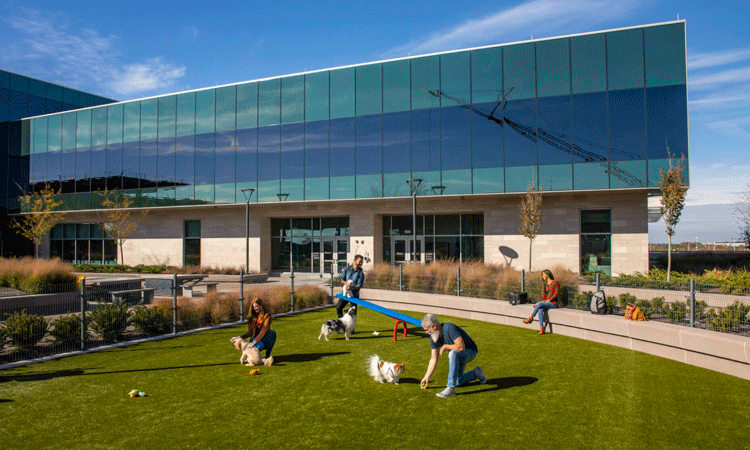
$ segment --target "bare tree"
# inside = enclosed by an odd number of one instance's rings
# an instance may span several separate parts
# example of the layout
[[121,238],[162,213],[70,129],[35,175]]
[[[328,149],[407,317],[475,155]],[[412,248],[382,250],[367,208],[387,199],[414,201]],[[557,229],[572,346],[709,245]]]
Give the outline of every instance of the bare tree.
[[118,190],[109,191],[105,190],[102,194],[103,195],[102,206],[104,209],[105,222],[104,229],[108,236],[116,242],[120,252],[120,264],[124,264],[123,244],[135,232],[144,216],[150,211],[148,210],[136,211],[130,208],[134,202],[134,198]]
[[746,248],[750,250],[750,184],[748,184],[745,189],[736,208],[737,216],[740,228],[740,240],[745,243]]
[[39,246],[45,235],[47,235],[52,228],[64,218],[64,213],[56,211],[62,204],[62,200],[56,198],[58,193],[47,184],[44,189],[37,194],[26,194],[19,197],[22,215],[13,222],[13,227],[23,236],[31,241],[35,244],[35,256],[39,258]]
[[672,158],[669,159],[670,163],[669,170],[665,171],[660,168],[660,180],[659,185],[661,193],[661,204],[660,211],[664,219],[668,236],[668,254],[667,281],[671,281],[671,263],[672,237],[675,232],[675,227],[679,220],[684,206],[687,187],[684,183],[682,177],[682,172],[684,168],[684,155],[676,165],[672,165]]
[[542,200],[541,193],[537,191],[531,184],[521,202],[520,211],[521,226],[518,228],[521,234],[529,239],[529,272],[531,272],[532,266],[532,245],[533,241],[537,235],[542,224],[542,217],[541,206]]

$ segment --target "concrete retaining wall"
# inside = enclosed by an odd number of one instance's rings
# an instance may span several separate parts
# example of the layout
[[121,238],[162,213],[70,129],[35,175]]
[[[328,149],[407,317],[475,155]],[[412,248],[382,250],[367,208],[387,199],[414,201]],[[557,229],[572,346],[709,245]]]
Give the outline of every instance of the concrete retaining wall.
[[[625,320],[622,316],[593,315],[589,312],[565,309],[550,310],[551,327],[554,333],[630,349],[686,363],[750,380],[750,338],[656,322],[637,322]],[[384,290],[362,289],[362,298],[388,308],[464,318],[538,330],[538,321],[528,325],[521,323],[532,311],[532,305],[512,306],[506,301],[460,297],[445,295]]]

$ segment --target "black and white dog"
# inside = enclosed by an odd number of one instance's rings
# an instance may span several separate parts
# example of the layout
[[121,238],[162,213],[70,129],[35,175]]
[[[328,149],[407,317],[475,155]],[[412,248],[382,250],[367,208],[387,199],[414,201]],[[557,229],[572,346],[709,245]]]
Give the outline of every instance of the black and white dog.
[[336,333],[340,334],[344,332],[346,340],[349,340],[349,336],[353,333],[356,326],[356,315],[357,307],[356,305],[352,305],[344,316],[340,319],[329,320],[322,325],[320,334],[318,338],[325,337],[326,341],[329,341],[329,335]]

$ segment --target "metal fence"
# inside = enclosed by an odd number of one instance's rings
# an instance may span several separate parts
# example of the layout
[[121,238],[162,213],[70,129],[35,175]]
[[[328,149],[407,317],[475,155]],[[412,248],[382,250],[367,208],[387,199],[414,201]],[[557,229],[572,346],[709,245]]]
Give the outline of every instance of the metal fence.
[[295,295],[289,287],[279,286],[272,289],[255,285],[249,286],[243,274],[214,281],[203,275],[175,275],[170,278],[118,278],[94,277],[90,280],[82,279],[73,285],[40,287],[35,295],[21,292],[0,292],[0,365],[3,364],[87,349],[120,342],[131,341],[213,325],[239,322],[248,313],[249,299],[254,296],[263,296],[268,312],[273,314],[330,303],[330,299],[323,289],[300,288]]

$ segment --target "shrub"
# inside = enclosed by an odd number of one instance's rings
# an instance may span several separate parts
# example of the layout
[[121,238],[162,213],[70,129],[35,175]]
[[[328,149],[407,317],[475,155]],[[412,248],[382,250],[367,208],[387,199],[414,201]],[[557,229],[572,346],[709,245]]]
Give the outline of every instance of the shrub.
[[590,307],[591,298],[594,292],[588,291],[581,293],[577,293],[573,295],[572,305],[575,309],[582,310],[588,310]]
[[319,287],[310,285],[304,285],[295,290],[295,299],[296,303],[295,308],[299,310],[329,304],[331,300],[329,293]]
[[11,287],[29,293],[43,293],[49,285],[71,284],[75,283],[76,278],[72,271],[72,266],[62,262],[57,258],[47,260],[25,257],[20,259],[14,258],[0,258],[0,286]]
[[638,299],[634,296],[628,293],[623,293],[619,295],[617,308],[621,310],[625,310],[629,303],[630,304],[636,304]]
[[80,315],[70,314],[69,315],[63,316],[53,321],[50,333],[56,342],[61,343],[68,343],[80,340],[81,336],[81,326]]
[[129,319],[128,307],[126,302],[117,302],[115,303],[99,303],[97,308],[90,312],[88,318],[89,326],[94,332],[103,337],[106,342],[116,342],[124,332],[128,325]]
[[748,312],[750,312],[750,305],[746,305],[737,301],[736,301],[726,309],[718,312],[718,314],[711,310],[710,309],[708,314],[709,320],[709,325],[712,330],[725,332],[730,331],[736,331],[741,324],[748,324]]
[[162,334],[168,331],[171,326],[172,318],[164,309],[157,307],[136,306],[132,311],[131,322],[136,329],[144,334],[151,336]]
[[671,322],[678,323],[682,322],[685,318],[689,310],[689,302],[674,302],[669,305],[669,308],[665,309],[667,319]]
[[25,310],[11,314],[6,314],[7,317],[4,323],[3,334],[10,342],[14,346],[20,348],[35,346],[47,333],[48,325],[44,317],[39,315],[27,314]]

